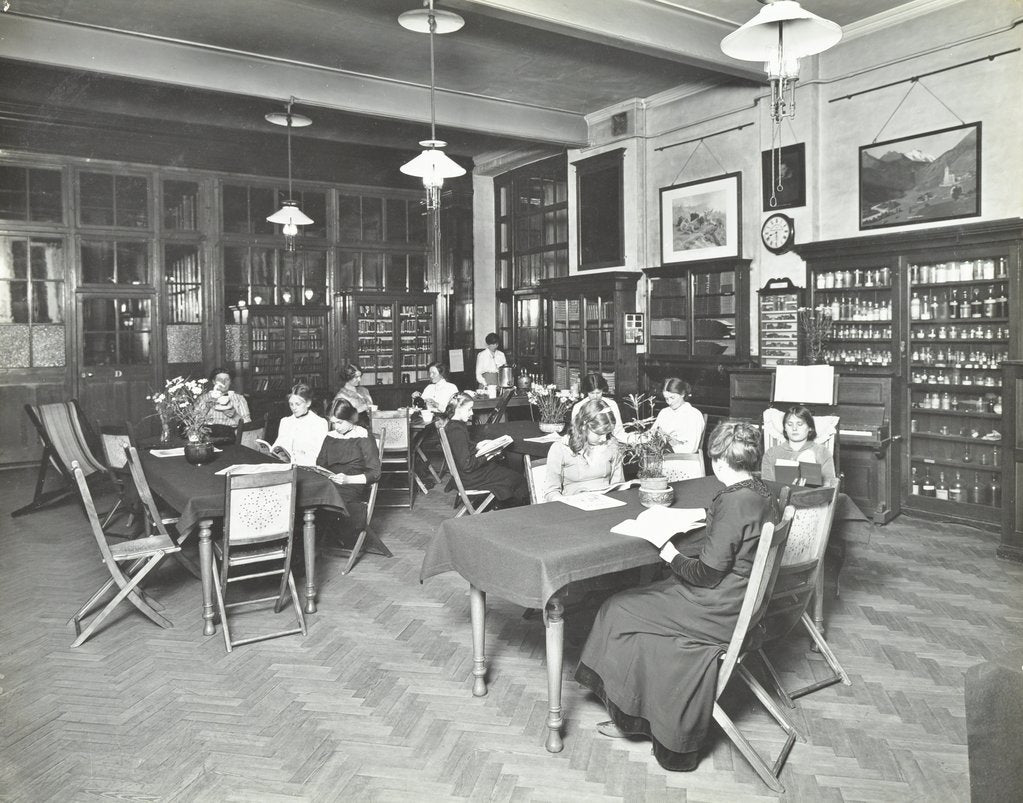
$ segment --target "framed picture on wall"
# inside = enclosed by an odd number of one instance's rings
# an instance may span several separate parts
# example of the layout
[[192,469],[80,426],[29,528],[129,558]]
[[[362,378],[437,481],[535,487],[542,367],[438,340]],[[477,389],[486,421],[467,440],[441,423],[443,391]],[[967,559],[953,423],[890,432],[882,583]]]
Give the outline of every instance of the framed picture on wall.
[[741,256],[741,173],[731,173],[660,189],[661,264]]
[[806,202],[805,143],[799,143],[778,149],[762,151],[762,177],[763,211],[768,211],[805,206]]
[[977,122],[859,147],[859,228],[863,230],[977,216],[981,215],[981,124]]

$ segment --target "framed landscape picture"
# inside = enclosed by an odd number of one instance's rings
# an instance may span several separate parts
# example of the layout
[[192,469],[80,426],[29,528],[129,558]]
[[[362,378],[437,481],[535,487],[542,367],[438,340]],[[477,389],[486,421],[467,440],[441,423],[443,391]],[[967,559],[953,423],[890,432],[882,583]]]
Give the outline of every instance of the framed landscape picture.
[[[805,143],[799,143],[774,150],[762,151],[762,167],[763,211],[768,211],[805,206],[806,202],[805,157]],[[772,172],[772,160],[776,152],[778,154],[773,174]],[[772,194],[776,205],[771,205]],[[774,177],[774,186],[772,186],[772,174]]]
[[981,215],[981,124],[979,122],[859,147],[859,226],[861,230],[977,216]]
[[741,175],[736,172],[709,179],[704,179],[660,189],[661,263],[666,264],[678,262],[740,256],[741,241]]

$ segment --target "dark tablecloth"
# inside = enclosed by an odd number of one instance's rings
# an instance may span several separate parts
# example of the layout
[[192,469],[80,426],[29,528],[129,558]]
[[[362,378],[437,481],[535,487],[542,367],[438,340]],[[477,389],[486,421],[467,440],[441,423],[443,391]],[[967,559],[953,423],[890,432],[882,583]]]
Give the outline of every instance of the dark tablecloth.
[[[445,520],[427,548],[420,575],[421,580],[448,571],[456,571],[474,586],[524,607],[543,608],[552,596],[569,583],[618,571],[658,562],[658,551],[645,540],[611,533],[610,528],[627,519],[634,518],[645,509],[638,500],[638,490],[632,488],[609,495],[628,504],[600,511],[583,511],[558,501]],[[675,483],[676,497],[673,507],[707,507],[723,485],[714,476]]]
[[540,429],[538,424],[532,421],[514,421],[482,426],[475,429],[474,435],[478,440],[498,438],[508,433],[515,441],[507,447],[506,451],[522,455],[529,455],[534,458],[546,458],[551,446],[550,442],[539,443],[526,440],[527,438],[538,437],[545,434]]
[[[214,473],[230,465],[272,463],[276,460],[246,447],[227,444],[211,463],[200,466],[192,466],[182,457],[157,457],[144,450],[140,455],[142,466],[151,488],[181,515],[177,526],[180,532],[186,532],[202,519],[223,517],[226,479]],[[322,475],[299,468],[297,507],[325,506],[348,512],[338,486]]]

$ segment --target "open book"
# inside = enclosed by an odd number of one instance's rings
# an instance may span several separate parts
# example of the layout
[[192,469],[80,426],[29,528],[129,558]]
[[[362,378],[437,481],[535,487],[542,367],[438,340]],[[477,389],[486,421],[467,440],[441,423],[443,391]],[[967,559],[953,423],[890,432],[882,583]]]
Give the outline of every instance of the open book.
[[263,439],[256,439],[255,443],[257,450],[274,457],[285,462],[291,462],[291,456],[286,450],[279,446],[274,446]]
[[824,484],[821,465],[815,462],[799,461],[784,459],[778,459],[775,463],[775,481],[787,485],[813,486],[818,487]]
[[646,510],[634,519],[628,519],[610,529],[613,533],[641,538],[660,548],[675,534],[693,530],[706,525],[706,511],[702,508],[680,508],[654,507]]
[[604,495],[603,491],[589,491],[561,497],[555,500],[582,510],[598,510],[627,505],[625,501],[611,498]]
[[334,473],[323,467],[316,465],[299,465],[297,468],[317,473],[329,479],[334,477]]
[[285,466],[279,463],[261,463],[259,464],[233,464],[215,472],[216,475],[232,475],[255,474],[281,472],[290,471],[291,466]]
[[505,434],[498,438],[494,439],[480,441],[477,443],[476,456],[478,457],[497,452],[511,444],[514,439],[509,435]]

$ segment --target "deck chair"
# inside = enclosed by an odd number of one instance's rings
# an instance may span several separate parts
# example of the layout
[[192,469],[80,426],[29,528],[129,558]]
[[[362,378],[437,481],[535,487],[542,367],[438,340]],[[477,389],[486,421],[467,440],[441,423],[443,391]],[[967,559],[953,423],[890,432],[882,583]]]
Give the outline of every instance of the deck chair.
[[[138,587],[141,582],[167,554],[176,553],[180,548],[167,536],[162,534],[111,545],[102,529],[85,475],[75,459],[71,464],[71,471],[103,562],[111,576],[67,622],[75,627],[76,638],[71,647],[77,647],[87,640],[122,601],[126,599],[153,622],[164,628],[172,627],[172,623],[158,612],[162,607]],[[119,590],[83,630],[82,621],[100,605],[100,600],[116,585]],[[123,563],[130,563],[127,569],[120,568]]]
[[[117,488],[117,482],[102,461],[96,457],[90,443],[95,441],[77,400],[73,399],[69,401],[37,405],[25,404],[25,411],[35,428],[44,448],[39,467],[32,502],[12,512],[11,516],[16,517],[37,511],[76,494],[76,483],[70,464],[77,462],[84,477],[91,483],[98,480]],[[52,467],[61,482],[61,488],[44,491],[47,472]]]
[[[370,484],[367,502],[366,521],[364,527],[359,533],[351,550],[338,547],[337,551],[343,554],[348,552],[348,560],[341,574],[345,575],[350,572],[358,559],[363,552],[371,552],[388,557],[393,557],[393,553],[389,550],[379,537],[371,528],[379,486],[379,482]],[[383,455],[386,436],[386,432],[374,432],[372,436],[376,440],[378,452]]]
[[[831,669],[829,675],[804,687],[789,691],[785,689],[773,665],[762,648],[757,651],[782,701],[790,707],[795,707],[792,700],[839,682],[850,686],[851,681],[825,639],[823,633],[823,590],[824,560],[838,495],[839,480],[830,485],[816,489],[794,490],[788,495],[787,504],[794,509],[794,516],[776,584],[764,619],[765,645],[785,639],[797,625],[802,625]],[[814,601],[814,621],[807,612]]]
[[[763,526],[757,551],[735,629],[721,660],[713,708],[713,718],[752,766],[761,779],[775,792],[781,793],[785,790],[778,777],[792,747],[799,736],[794,726],[768,692],[742,663],[750,650],[749,642],[754,641],[774,587],[793,515],[793,508],[787,507],[780,522],[776,525],[768,523]],[[786,735],[786,741],[773,765],[769,765],[720,706],[721,696],[734,678],[742,679]]]
[[[297,468],[282,466],[280,471],[250,474],[240,473],[227,476],[223,538],[214,544],[213,577],[217,603],[227,652],[240,645],[307,632],[304,615],[291,569],[297,487]],[[240,639],[232,638],[227,609],[255,605],[273,601],[275,614],[284,608],[288,593],[298,622],[298,627]],[[231,584],[269,577],[280,575],[280,584],[276,595],[226,602],[226,596]]]
[[[483,513],[495,499],[494,493],[486,490],[469,490],[465,488],[454,460],[444,427],[439,425],[437,428],[446,465],[455,485],[457,494],[455,504],[458,509],[455,518],[460,517],[466,514],[473,515]],[[473,499],[481,501],[474,505]]]
[[235,430],[235,444],[243,446],[259,451],[256,441],[265,439],[268,415],[261,419],[257,419],[249,422],[243,422],[238,424]]
[[105,529],[117,516],[129,516],[129,526],[133,523],[137,511],[131,508],[135,501],[127,497],[131,476],[127,466],[125,448],[136,444],[134,429],[129,422],[119,425],[101,425],[99,429],[101,445],[106,466],[116,485],[118,498],[114,505],[105,515],[101,526]]
[[[136,489],[145,521],[145,536],[152,535],[154,529],[157,535],[168,537],[179,547],[186,541],[191,531],[181,534],[173,534],[166,528],[178,522],[179,517],[167,515],[159,509],[142,467],[137,448],[133,445],[124,447],[125,466]],[[202,579],[199,565],[179,551],[172,554],[181,565],[195,577]]]
[[546,484],[546,468],[547,458],[534,459],[526,454],[523,458],[525,473],[529,490],[531,505],[545,502]]
[[371,413],[372,430],[373,434],[385,434],[386,450],[380,452],[381,466],[381,478],[379,484],[382,495],[378,502],[380,507],[413,507],[417,484],[421,491],[426,493],[425,485],[415,472],[415,449],[411,431],[410,415],[408,411],[386,412]]
[[497,404],[485,421],[485,425],[501,423],[506,420],[506,413],[508,405],[515,391],[514,387],[502,391],[499,397]]
[[663,473],[669,482],[674,482],[707,476],[702,450],[692,454],[664,454],[663,459]]

